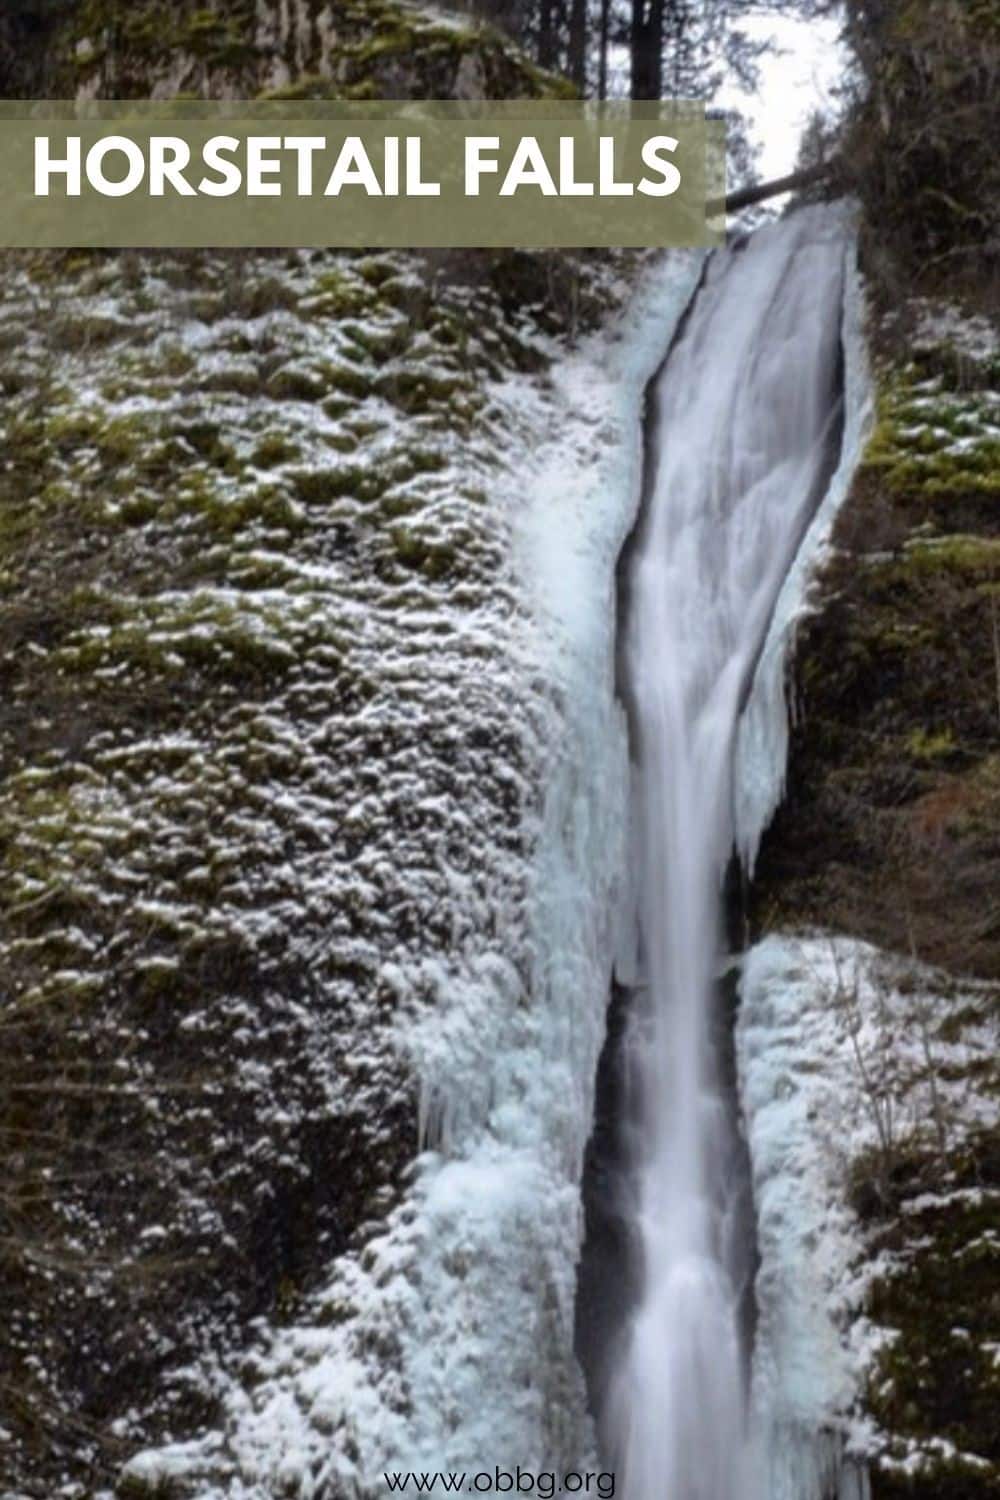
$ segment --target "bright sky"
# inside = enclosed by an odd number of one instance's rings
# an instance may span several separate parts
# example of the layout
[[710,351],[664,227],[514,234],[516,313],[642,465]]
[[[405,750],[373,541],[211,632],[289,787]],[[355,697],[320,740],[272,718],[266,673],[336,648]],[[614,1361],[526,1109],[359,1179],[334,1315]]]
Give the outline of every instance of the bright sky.
[[750,17],[741,27],[757,39],[773,36],[780,50],[761,60],[761,85],[759,94],[753,98],[733,88],[715,102],[740,109],[750,119],[752,138],[763,147],[757,170],[765,182],[794,170],[801,131],[814,108],[831,108],[831,90],[845,68],[845,55],[837,40],[839,23],[832,19],[805,21],[788,18]]

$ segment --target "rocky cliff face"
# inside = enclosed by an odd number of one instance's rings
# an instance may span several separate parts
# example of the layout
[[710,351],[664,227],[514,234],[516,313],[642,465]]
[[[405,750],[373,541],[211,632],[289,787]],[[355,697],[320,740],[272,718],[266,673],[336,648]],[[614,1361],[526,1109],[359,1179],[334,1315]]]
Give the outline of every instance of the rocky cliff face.
[[[314,1273],[392,1202],[402,1167],[415,1154],[416,1100],[392,1034],[400,1006],[417,1002],[406,953],[459,953],[493,927],[499,871],[520,846],[528,719],[510,718],[508,698],[521,699],[489,638],[515,606],[504,578],[503,518],[486,501],[498,435],[485,417],[487,369],[534,362],[485,288],[465,301],[434,296],[405,259],[92,258],[8,270],[5,282],[2,688],[4,968],[11,986],[3,1037],[18,1070],[4,1081],[3,1128],[14,1149],[5,1281],[11,1298],[6,1378],[17,1392],[29,1465],[47,1448],[76,1476],[110,1436],[127,1449],[130,1410],[145,1406],[153,1380],[173,1415],[187,1410],[184,1380],[163,1377],[202,1348],[204,1319],[231,1332],[259,1313],[289,1310]],[[460,917],[448,895],[457,880],[467,898]]]
[[[569,323],[620,295],[606,267],[531,256],[8,254],[0,280],[3,401],[0,488],[0,960],[5,978],[0,1074],[3,1488],[12,1495],[105,1494],[135,1449],[213,1424],[212,1364],[248,1339],[257,1319],[288,1322],[335,1259],[359,1253],[399,1198],[417,1148],[423,1084],[409,1039],[426,1013],[473,989],[489,1012],[521,1003],[529,960],[526,873],[544,775],[537,730],[553,705],[517,645],[525,613],[511,565],[511,508],[499,497],[521,381],[542,375]],[[39,67],[46,92],[158,97],[186,90],[220,98],[283,88],[306,97],[529,95],[553,87],[496,36],[376,1],[370,6],[170,6],[57,6]]]
[[125,99],[190,97],[218,99],[326,97],[356,99],[536,97],[571,92],[562,81],[540,73],[498,33],[479,25],[385,0],[181,0],[167,7],[145,0],[127,6],[113,0],[43,0],[23,15],[0,22],[0,75],[7,95]]
[[[832,1077],[843,1048],[841,1096],[820,1101],[812,1136],[841,1140],[844,1180],[857,1239],[843,1266],[843,1291],[867,1330],[862,1449],[872,1458],[874,1496],[979,1497],[1000,1492],[996,1415],[1000,1301],[1000,1119],[995,1052],[1000,1009],[1000,552],[995,534],[1000,465],[1000,342],[988,317],[958,310],[940,298],[912,300],[892,317],[875,318],[877,422],[834,539],[837,549],[819,585],[818,607],[799,637],[792,687],[794,710],[787,797],[764,843],[751,899],[755,933],[799,932],[780,984],[801,994],[802,1015],[812,1014],[814,1057]],[[875,945],[846,952],[823,932]]]

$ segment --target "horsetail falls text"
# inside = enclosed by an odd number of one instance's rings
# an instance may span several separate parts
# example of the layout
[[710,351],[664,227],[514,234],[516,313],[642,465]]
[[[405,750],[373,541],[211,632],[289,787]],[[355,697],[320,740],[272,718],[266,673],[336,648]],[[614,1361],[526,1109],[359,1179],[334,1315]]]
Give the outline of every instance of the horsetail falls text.
[[[108,198],[122,198],[141,191],[153,196],[208,197],[338,197],[359,192],[368,197],[439,197],[442,181],[423,175],[421,136],[385,135],[374,149],[355,134],[336,140],[324,135],[213,135],[196,154],[180,136],[152,135],[141,142],[123,134],[107,134],[84,149],[82,136],[67,135],[54,149],[50,135],[35,136],[34,193],[38,198],[57,193],[79,198],[86,187]],[[565,135],[543,146],[535,135],[527,134],[503,148],[497,135],[466,135],[461,165],[464,196],[479,197],[485,182],[504,199],[529,189],[546,197],[627,197],[637,193],[660,198],[674,194],[681,185],[681,172],[671,157],[679,145],[675,136],[652,134],[642,143],[640,158],[643,174],[638,181],[622,172],[614,136],[598,137],[595,170],[580,172],[575,138]]]

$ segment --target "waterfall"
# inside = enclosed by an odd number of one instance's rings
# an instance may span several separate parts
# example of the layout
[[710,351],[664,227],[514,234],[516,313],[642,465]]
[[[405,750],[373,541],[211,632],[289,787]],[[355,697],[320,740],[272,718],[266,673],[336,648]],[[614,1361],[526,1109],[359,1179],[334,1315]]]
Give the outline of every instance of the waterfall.
[[748,1500],[755,1490],[746,1424],[746,1354],[739,1315],[751,1269],[739,1206],[746,1187],[742,1155],[713,1022],[721,949],[721,887],[734,842],[734,759],[737,729],[778,594],[836,461],[841,425],[841,321],[845,233],[842,214],[814,207],[710,258],[699,294],[651,390],[645,504],[628,571],[623,658],[636,757],[637,920],[641,970],[624,1045],[629,1105],[628,1168],[632,1232],[640,1263],[636,1300],[607,1389],[600,1426],[628,1500]]

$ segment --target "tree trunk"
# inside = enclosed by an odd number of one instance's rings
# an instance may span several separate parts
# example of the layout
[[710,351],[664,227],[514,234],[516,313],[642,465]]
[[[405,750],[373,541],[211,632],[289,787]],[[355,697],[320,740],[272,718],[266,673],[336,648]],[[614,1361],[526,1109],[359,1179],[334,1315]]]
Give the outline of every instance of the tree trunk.
[[664,40],[664,0],[633,0],[630,44],[631,62],[631,98],[639,100],[659,100],[662,93],[663,48]]
[[601,0],[600,13],[599,46],[598,99],[602,101],[607,99],[608,83],[608,62],[610,19],[610,0]]
[[570,15],[568,60],[569,64],[569,75],[582,96],[585,91],[586,83],[587,4],[587,0],[572,0]]
[[728,214],[748,207],[785,192],[793,192],[838,175],[842,166],[841,159],[834,157],[829,160],[794,172],[782,178],[736,191],[727,195],[724,200],[712,200],[708,206],[711,214],[725,210]]
[[539,11],[539,25],[537,49],[537,57],[539,65],[547,70],[553,68],[556,60],[554,30],[554,0],[541,0]]

